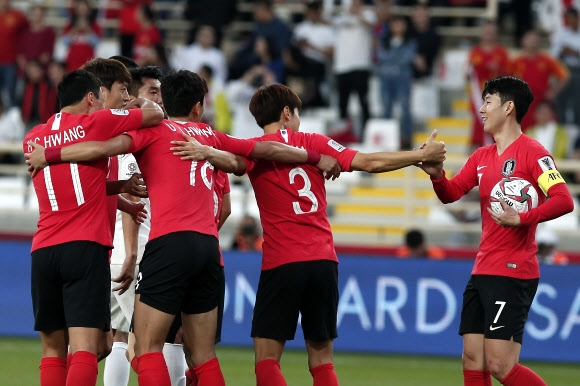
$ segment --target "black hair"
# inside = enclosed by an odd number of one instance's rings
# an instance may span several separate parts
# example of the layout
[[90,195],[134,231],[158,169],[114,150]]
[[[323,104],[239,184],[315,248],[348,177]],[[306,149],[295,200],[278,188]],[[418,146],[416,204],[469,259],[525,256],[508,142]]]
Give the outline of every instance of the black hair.
[[119,55],[115,55],[113,56],[112,56],[108,59],[116,60],[120,62],[128,69],[137,68],[138,66],[133,60],[125,56]]
[[573,15],[577,17],[579,16],[579,14],[578,10],[574,7],[571,6],[571,7],[566,8],[565,13],[565,15]]
[[482,99],[485,99],[486,95],[491,95],[498,94],[502,105],[509,101],[513,101],[515,106],[516,118],[517,123],[520,124],[534,98],[533,94],[527,82],[521,79],[510,76],[499,76],[486,82],[482,94]]
[[208,91],[207,83],[199,74],[186,70],[171,71],[162,78],[161,90],[165,109],[170,117],[187,117],[196,103],[200,102],[203,106],[204,98]]
[[418,230],[414,229],[412,229],[407,232],[405,236],[405,243],[407,247],[411,248],[415,248],[419,247],[424,244],[424,236],[422,232]]
[[100,98],[100,93],[101,81],[93,74],[84,70],[74,70],[74,71],[67,73],[57,87],[57,94],[62,108],[74,105],[80,102],[88,93],[92,92],[96,98]]
[[132,79],[131,83],[129,84],[128,91],[129,95],[136,97],[138,97],[139,89],[144,85],[143,80],[145,78],[160,80],[164,76],[160,68],[156,66],[146,66],[144,67],[131,68],[129,71],[131,75]]
[[155,20],[155,13],[151,7],[150,5],[146,4],[141,6],[141,9],[146,19],[150,22],[154,22]]
[[82,66],[81,69],[91,72],[101,80],[102,86],[110,90],[115,82],[125,83],[128,85],[131,81],[131,76],[127,68],[120,62],[113,59],[96,58],[89,61]]

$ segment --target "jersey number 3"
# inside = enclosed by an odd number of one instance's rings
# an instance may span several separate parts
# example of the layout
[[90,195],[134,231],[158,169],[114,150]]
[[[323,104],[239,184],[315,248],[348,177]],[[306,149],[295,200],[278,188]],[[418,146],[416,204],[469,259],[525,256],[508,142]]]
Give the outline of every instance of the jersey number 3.
[[304,181],[304,187],[298,190],[299,197],[305,197],[309,199],[312,204],[310,209],[308,212],[304,212],[300,206],[300,201],[293,201],[293,209],[296,214],[301,214],[314,212],[318,210],[318,201],[315,195],[311,190],[311,182],[306,172],[300,167],[296,167],[289,171],[289,178],[290,184],[294,184],[296,176],[300,176]]

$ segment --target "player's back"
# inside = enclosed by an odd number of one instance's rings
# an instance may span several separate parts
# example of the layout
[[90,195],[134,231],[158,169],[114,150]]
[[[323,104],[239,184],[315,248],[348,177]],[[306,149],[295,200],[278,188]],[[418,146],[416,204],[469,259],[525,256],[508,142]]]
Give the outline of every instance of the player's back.
[[[332,234],[326,211],[327,205],[324,175],[317,167],[304,164],[292,164],[261,160],[259,161],[247,161],[247,171],[253,186],[259,209],[264,235],[262,269],[270,269],[286,263],[315,260],[337,260]],[[259,141],[275,141],[301,148],[312,148],[311,141],[312,135],[283,129],[274,134],[265,135],[255,139]]]
[[133,144],[130,151],[134,154],[146,184],[151,204],[151,225],[150,240],[172,232],[191,231],[217,236],[217,229],[215,223],[213,190],[214,168],[208,161],[184,161],[172,154],[170,141],[183,140],[181,133],[189,134],[201,143],[213,146],[216,141],[213,131],[208,125],[164,120],[161,124],[153,128],[145,129],[129,133],[133,139]]

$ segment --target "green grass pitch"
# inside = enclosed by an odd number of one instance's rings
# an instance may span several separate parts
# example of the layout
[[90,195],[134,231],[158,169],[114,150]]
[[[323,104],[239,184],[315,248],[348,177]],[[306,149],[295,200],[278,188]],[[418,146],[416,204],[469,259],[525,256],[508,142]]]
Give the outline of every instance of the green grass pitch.
[[[440,386],[463,385],[460,357],[452,358],[342,353],[335,353],[335,366],[342,386],[417,386],[421,385]],[[40,342],[36,339],[0,338],[0,386],[38,385],[38,366],[40,355]],[[218,355],[227,384],[234,386],[255,386],[253,366],[253,351],[247,348],[218,347]],[[534,363],[526,363],[541,375],[550,386],[570,386],[580,384],[580,366],[572,364]],[[305,386],[312,385],[312,379],[307,369],[307,360],[304,351],[288,351],[284,353],[282,360],[282,370],[290,386]],[[100,364],[98,385],[102,385],[103,363]],[[130,386],[137,386],[135,374],[131,374]],[[495,380],[493,385],[500,385]]]

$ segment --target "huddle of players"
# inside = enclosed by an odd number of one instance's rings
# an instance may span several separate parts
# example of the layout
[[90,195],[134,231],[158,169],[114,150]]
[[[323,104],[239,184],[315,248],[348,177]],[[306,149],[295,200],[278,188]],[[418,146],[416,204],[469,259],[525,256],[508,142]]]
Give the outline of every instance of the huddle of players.
[[[203,113],[203,97],[208,89],[197,74],[181,71],[164,77],[161,87],[169,119],[148,130],[129,131],[127,120],[138,126],[135,111],[111,112],[106,116],[118,114],[126,132],[105,142],[95,143],[87,142],[46,151],[46,162],[52,164],[69,161],[72,173],[74,161],[90,161],[100,157],[133,152],[146,182],[153,212],[150,237],[140,265],[135,300],[136,368],[140,385],[170,385],[171,381],[161,351],[175,314],[182,314],[184,347],[193,384],[225,385],[214,349],[223,274],[220,263],[213,195],[214,166],[226,172],[247,173],[254,187],[264,230],[264,253],[252,327],[256,359],[257,385],[286,385],[279,364],[285,341],[294,337],[299,311],[302,315],[302,323],[314,385],[339,385],[332,363],[332,340],[336,338],[337,284],[337,259],[327,218],[323,171],[330,177],[337,176],[337,165],[344,171],[385,172],[418,163],[433,178],[436,192],[447,201],[455,200],[474,186],[462,181],[459,188],[446,180],[441,168],[445,152],[443,144],[434,141],[435,132],[421,149],[410,152],[364,154],[348,149],[324,136],[299,132],[301,102],[293,91],[282,85],[262,87],[253,96],[249,108],[266,135],[251,141],[233,139],[195,122]],[[534,292],[534,270],[516,273],[503,270],[481,271],[481,258],[479,254],[468,289],[478,274],[523,279],[533,291],[529,304],[521,304],[509,315],[521,322],[521,328],[512,326],[490,337],[484,325],[492,313],[479,289],[470,292],[470,304],[479,297],[484,309],[473,309],[470,324],[462,313],[462,333],[466,350],[474,336],[521,346],[521,332]],[[504,214],[487,216],[499,226],[525,225],[525,233],[533,231],[537,222],[556,217],[570,208],[559,182],[548,184],[535,169],[534,176],[545,193],[563,206],[532,217],[510,213],[506,205]],[[512,79],[484,92],[485,108],[491,95],[501,99],[501,105],[509,104],[504,119],[519,123],[528,106],[516,101],[521,95],[509,95]],[[493,356],[485,352],[489,362],[467,364],[464,374],[465,385],[486,385],[491,382],[487,369]],[[511,385],[542,383],[522,383],[511,373],[526,374],[525,367],[517,365],[518,353],[510,368],[491,372],[497,379],[513,378]],[[65,298],[65,322],[60,328],[68,327],[73,355],[84,351],[73,345]],[[36,176],[35,189],[43,172],[46,185],[48,166]],[[41,361],[41,380],[45,370],[52,367]],[[494,121],[490,134],[501,122],[501,117]],[[196,138],[184,143],[181,134]],[[522,265],[529,263],[527,254],[522,254]],[[173,155],[169,149],[170,141],[177,146]],[[54,116],[44,128],[54,128]],[[37,322],[42,337],[47,331]],[[501,309],[492,322],[498,324]],[[143,103],[141,116],[149,108]],[[35,300],[35,316],[40,302]],[[90,367],[96,369],[96,356]],[[454,193],[445,196],[447,188]],[[513,233],[520,238],[522,230]],[[113,129],[109,136],[119,133]]]

